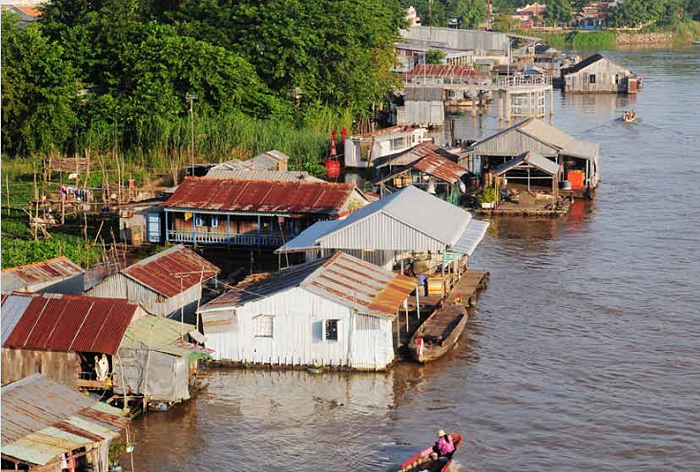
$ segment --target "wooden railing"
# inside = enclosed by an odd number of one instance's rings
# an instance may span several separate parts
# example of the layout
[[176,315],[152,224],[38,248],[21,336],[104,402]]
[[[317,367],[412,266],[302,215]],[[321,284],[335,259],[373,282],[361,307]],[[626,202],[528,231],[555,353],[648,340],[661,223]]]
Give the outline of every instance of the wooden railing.
[[227,244],[239,246],[248,246],[277,247],[281,246],[286,242],[296,237],[290,234],[284,235],[260,234],[251,233],[243,234],[232,234],[228,235],[225,233],[203,232],[197,231],[196,235],[190,231],[168,230],[168,240],[171,242],[194,243],[196,238],[196,244]]

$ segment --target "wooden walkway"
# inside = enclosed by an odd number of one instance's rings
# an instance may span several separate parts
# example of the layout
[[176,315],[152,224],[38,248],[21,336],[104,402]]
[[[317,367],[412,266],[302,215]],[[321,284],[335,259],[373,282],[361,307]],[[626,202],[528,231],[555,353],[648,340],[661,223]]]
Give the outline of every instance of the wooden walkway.
[[486,288],[489,274],[488,271],[476,270],[469,270],[461,276],[461,278],[448,296],[448,300],[453,301],[460,297],[465,306],[472,307],[476,305],[476,297],[479,290]]

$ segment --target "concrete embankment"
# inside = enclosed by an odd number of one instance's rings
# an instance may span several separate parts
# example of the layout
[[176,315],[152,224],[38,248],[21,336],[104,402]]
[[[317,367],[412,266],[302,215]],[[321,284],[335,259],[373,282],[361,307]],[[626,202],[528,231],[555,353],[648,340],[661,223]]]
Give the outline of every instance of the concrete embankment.
[[673,42],[674,38],[673,33],[669,32],[653,33],[624,33],[618,32],[616,35],[616,42],[617,46],[640,46],[664,44]]

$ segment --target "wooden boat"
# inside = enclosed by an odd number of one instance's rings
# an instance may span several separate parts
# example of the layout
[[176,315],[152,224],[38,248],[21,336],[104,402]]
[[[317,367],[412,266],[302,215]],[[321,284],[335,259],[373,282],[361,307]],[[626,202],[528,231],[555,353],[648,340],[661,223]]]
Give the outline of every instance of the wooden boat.
[[433,361],[441,357],[455,346],[465,328],[468,318],[468,313],[463,304],[456,302],[447,302],[434,311],[415,333],[411,339],[408,346],[411,356],[417,361],[421,363]]
[[401,464],[401,469],[397,472],[420,472],[426,470],[433,472],[447,472],[451,466],[454,456],[457,452],[463,440],[463,436],[459,434],[450,434],[455,446],[455,450],[451,458],[448,462],[441,466],[438,461],[430,459],[429,457],[432,452],[432,446],[413,456]]
[[629,110],[624,112],[622,116],[622,120],[627,123],[631,123],[635,121],[636,119],[636,114],[633,110]]

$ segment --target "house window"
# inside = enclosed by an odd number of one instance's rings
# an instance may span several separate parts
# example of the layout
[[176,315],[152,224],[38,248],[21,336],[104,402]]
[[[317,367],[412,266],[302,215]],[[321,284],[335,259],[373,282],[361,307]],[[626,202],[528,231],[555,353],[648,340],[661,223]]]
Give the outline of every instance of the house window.
[[216,215],[212,215],[211,218],[211,227],[218,227],[218,216]]
[[325,337],[326,341],[338,341],[338,326],[339,320],[326,320],[325,325]]
[[359,145],[359,150],[360,160],[363,161],[368,161],[372,146],[372,142],[371,141],[368,141],[364,142],[360,142]]
[[200,215],[196,215],[195,218],[195,226],[200,227],[204,226],[204,216]]
[[405,147],[405,139],[406,138],[402,137],[400,138],[396,138],[391,140],[391,149],[394,150],[401,149]]
[[254,325],[254,329],[255,337],[273,338],[273,317],[269,315],[260,315],[253,318]]
[[595,84],[596,82],[596,76],[595,74],[591,74],[590,76],[589,74],[589,83],[591,84]]

